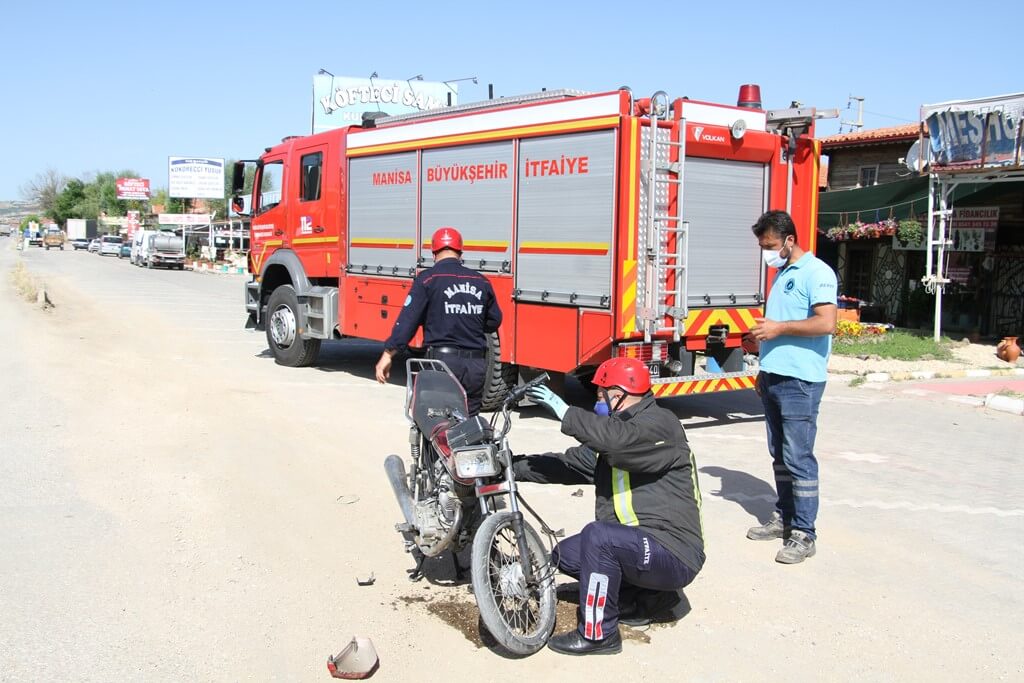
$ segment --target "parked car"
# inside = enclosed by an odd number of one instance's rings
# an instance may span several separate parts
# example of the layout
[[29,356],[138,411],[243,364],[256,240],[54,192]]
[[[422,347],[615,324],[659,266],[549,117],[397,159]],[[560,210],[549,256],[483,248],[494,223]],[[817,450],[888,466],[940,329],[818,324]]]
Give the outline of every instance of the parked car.
[[79,238],[69,241],[74,250],[79,250],[88,249],[90,244],[90,240],[85,238]]
[[123,242],[121,245],[120,250],[118,254],[119,259],[126,257],[130,257],[132,248],[131,244],[127,242]]
[[123,238],[117,235],[105,235],[100,238],[100,245],[98,254],[102,256],[109,255],[115,256],[119,255],[121,247],[123,243]]
[[100,238],[93,238],[89,243],[87,249],[88,253],[98,253],[100,248],[101,241]]

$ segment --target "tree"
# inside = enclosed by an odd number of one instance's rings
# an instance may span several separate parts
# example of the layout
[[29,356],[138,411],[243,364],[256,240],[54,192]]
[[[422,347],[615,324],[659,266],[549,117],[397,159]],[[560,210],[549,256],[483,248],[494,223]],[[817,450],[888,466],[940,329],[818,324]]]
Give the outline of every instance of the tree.
[[52,213],[54,220],[61,225],[65,225],[68,218],[96,218],[96,212],[90,212],[86,201],[85,184],[79,178],[71,178],[56,199]]
[[34,202],[40,207],[44,214],[52,215],[58,197],[64,189],[68,179],[55,169],[48,168],[21,186],[20,190],[24,199]]
[[29,223],[33,221],[40,225],[42,224],[42,218],[35,214],[31,214],[24,217],[21,222],[19,228],[20,228],[20,232],[24,233],[24,230],[29,227]]
[[167,188],[157,188],[152,195],[151,202],[154,207],[159,206],[163,207],[162,212],[167,213],[184,213],[185,203],[183,199],[169,197]]

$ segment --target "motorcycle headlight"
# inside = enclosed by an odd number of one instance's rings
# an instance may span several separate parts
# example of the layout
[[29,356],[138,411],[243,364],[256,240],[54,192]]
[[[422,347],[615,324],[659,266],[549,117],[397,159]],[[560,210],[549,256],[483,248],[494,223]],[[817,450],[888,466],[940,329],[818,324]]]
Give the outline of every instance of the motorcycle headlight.
[[498,475],[499,467],[493,448],[486,446],[479,446],[456,450],[453,454],[456,466],[457,477],[464,479],[470,479],[491,477]]

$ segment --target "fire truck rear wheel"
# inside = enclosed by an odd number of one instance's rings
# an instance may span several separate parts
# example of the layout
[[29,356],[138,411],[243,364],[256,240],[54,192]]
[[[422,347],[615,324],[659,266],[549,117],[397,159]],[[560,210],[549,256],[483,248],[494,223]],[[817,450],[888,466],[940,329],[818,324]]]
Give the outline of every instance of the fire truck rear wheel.
[[319,352],[321,339],[303,339],[298,331],[299,305],[294,289],[289,285],[282,285],[273,290],[268,302],[266,312],[266,339],[277,364],[290,367],[305,367],[311,365],[316,359]]
[[500,408],[509,391],[516,385],[518,377],[518,367],[512,364],[500,362],[501,352],[499,337],[497,333],[492,333],[489,338],[486,360],[487,364],[482,404],[482,410],[488,412],[494,411]]

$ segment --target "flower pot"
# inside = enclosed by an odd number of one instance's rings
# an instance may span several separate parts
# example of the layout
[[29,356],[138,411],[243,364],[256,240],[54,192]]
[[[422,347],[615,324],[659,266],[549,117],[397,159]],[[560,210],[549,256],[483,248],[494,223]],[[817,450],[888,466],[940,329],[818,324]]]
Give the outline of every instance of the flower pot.
[[997,345],[996,356],[1007,363],[1016,363],[1021,354],[1021,350],[1017,343],[1017,337],[1013,336],[1007,336]]

